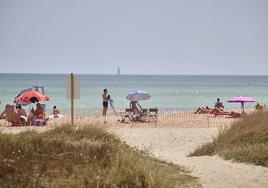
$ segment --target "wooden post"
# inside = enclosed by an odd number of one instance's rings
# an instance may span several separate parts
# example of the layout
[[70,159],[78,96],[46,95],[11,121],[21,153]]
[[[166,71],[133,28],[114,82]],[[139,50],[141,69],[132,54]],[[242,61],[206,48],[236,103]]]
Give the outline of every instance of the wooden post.
[[74,75],[75,74],[71,73],[71,81],[70,79],[71,83],[71,125],[74,125]]

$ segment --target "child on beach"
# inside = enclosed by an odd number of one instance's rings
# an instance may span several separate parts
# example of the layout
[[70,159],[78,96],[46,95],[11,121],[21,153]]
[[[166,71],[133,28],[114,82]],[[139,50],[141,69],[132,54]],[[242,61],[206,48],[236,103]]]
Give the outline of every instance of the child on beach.
[[49,119],[62,118],[63,117],[62,113],[61,115],[59,109],[57,109],[57,106],[53,106],[53,111],[52,112],[48,117]]
[[54,107],[53,105],[53,110],[52,115],[53,113],[54,118],[58,118],[60,114],[60,112],[55,105]]

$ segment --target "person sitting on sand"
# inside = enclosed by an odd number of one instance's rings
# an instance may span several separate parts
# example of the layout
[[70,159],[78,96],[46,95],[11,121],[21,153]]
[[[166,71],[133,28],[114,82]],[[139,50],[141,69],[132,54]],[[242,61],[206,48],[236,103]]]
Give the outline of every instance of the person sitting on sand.
[[222,110],[224,109],[224,106],[222,102],[220,102],[220,98],[217,98],[217,102],[216,102],[214,107],[219,109]]
[[20,125],[20,118],[19,118],[17,110],[14,105],[7,104],[5,107],[5,109],[0,115],[0,119],[6,119],[6,121],[10,122],[12,126],[16,126]]
[[27,115],[26,111],[22,108],[20,104],[16,106],[16,107],[18,114],[19,117],[21,122],[26,122],[27,120]]
[[132,120],[136,122],[137,121],[144,122],[145,120],[142,113],[142,108],[138,102],[136,101],[131,101],[129,105],[133,112],[132,119]]
[[52,113],[54,117],[55,118],[59,118],[60,114],[60,112],[55,105],[53,108],[53,112]]
[[35,124],[35,120],[38,119],[45,119],[45,113],[44,109],[39,102],[38,104],[37,102],[36,106],[36,110],[32,109],[31,110],[31,114],[29,114],[28,118],[29,122],[30,120],[32,124]]
[[217,98],[217,102],[215,104],[213,109],[209,108],[208,106],[204,107],[200,107],[193,113],[196,114],[205,114],[209,113],[216,114],[222,114],[220,113],[224,112],[224,106],[222,102],[221,103],[219,98]]
[[31,111],[34,115],[35,118],[41,119],[45,118],[45,113],[44,108],[40,105],[42,104],[38,103],[36,105],[36,110],[34,110],[32,109]]
[[230,113],[225,111],[224,110],[224,106],[222,102],[221,103],[219,98],[217,98],[217,102],[215,104],[214,108],[210,110],[211,111],[208,113],[213,114],[216,116],[219,115],[227,115]]
[[49,119],[62,118],[63,117],[62,113],[61,115],[59,109],[57,109],[57,106],[53,106],[53,111],[52,112],[48,117]]
[[263,110],[264,107],[257,102],[256,107],[255,105],[255,109],[258,110],[256,111]]
[[137,101],[131,101],[129,105],[130,107],[130,109],[132,109],[134,114],[140,114],[142,110],[142,108]]

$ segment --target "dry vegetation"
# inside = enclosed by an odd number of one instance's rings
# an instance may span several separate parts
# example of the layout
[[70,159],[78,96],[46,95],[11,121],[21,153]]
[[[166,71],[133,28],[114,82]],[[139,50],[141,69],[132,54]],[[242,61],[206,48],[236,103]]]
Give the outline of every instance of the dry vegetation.
[[0,183],[1,187],[190,187],[198,187],[195,178],[190,177],[181,167],[155,159],[149,156],[147,152],[131,148],[112,135],[97,127],[89,126],[82,128],[76,129],[70,126],[64,126],[42,133],[38,133],[34,131],[29,131],[18,134],[8,134],[0,133]]
[[219,133],[218,137],[214,139],[212,143],[208,143],[197,149],[189,156],[211,155],[218,154],[226,159],[232,159],[236,161],[250,163],[263,166],[268,167],[268,111],[262,111],[260,112],[256,112],[251,114],[247,117],[232,125],[231,127],[224,130]]

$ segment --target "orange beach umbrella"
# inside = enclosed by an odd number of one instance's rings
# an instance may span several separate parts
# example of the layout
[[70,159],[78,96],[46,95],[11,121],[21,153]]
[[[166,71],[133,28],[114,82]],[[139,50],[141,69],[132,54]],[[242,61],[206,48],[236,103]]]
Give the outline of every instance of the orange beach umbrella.
[[27,91],[20,94],[20,95],[15,98],[15,102],[18,104],[24,104],[24,105],[28,103],[29,104],[34,101],[38,101],[36,102],[43,101],[48,101],[49,99],[49,97],[48,96],[41,93],[37,91]]

